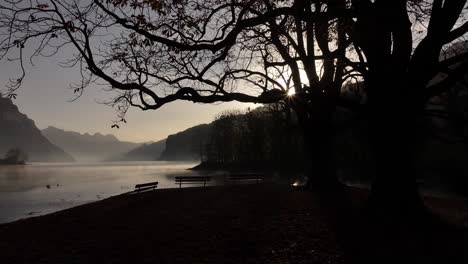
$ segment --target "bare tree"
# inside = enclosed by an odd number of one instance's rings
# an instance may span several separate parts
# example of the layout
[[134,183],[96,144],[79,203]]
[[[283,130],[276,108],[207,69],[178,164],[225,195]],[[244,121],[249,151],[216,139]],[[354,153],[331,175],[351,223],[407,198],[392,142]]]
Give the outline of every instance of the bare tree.
[[[373,187],[375,200],[396,207],[418,203],[412,158],[415,140],[418,136],[415,125],[430,97],[443,91],[461,77],[468,66],[466,53],[443,60],[439,59],[446,45],[465,35],[468,28],[462,13],[467,0],[330,0],[326,1],[308,0],[130,0],[62,0],[8,0],[0,4],[0,49],[3,57],[17,59],[23,73],[10,83],[7,93],[12,97],[24,78],[25,49],[32,50],[32,56],[52,56],[65,46],[71,46],[75,52],[66,62],[67,66],[79,67],[83,79],[74,89],[79,94],[92,83],[105,84],[115,96],[109,103],[118,110],[122,122],[128,108],[132,106],[145,110],[156,109],[177,100],[205,103],[233,101],[263,103],[287,102],[296,113],[303,131],[310,162],[308,163],[313,186],[324,187],[336,186],[335,168],[332,157],[332,116],[338,105],[366,111],[371,122],[371,133],[377,164],[377,177]],[[345,100],[340,94],[345,83],[365,81],[364,106]],[[447,77],[435,84],[430,81],[441,71],[448,71]],[[462,63],[455,71],[448,66],[455,63]],[[395,203],[394,192],[399,192],[399,199]],[[288,95],[294,89],[295,95]]]
[[[354,52],[353,43],[346,32],[350,30],[352,13],[350,2],[345,0],[327,1],[278,1],[274,0],[190,1],[116,1],[19,1],[8,1],[0,6],[2,35],[1,49],[4,57],[10,54],[17,54],[21,66],[24,60],[22,51],[32,44],[33,56],[56,54],[58,50],[67,45],[74,47],[75,55],[66,63],[80,68],[83,78],[81,83],[75,87],[75,92],[81,93],[85,87],[94,82],[105,83],[116,96],[110,103],[119,110],[121,121],[130,105],[144,110],[157,109],[168,103],[178,100],[206,103],[233,101],[261,103],[288,101],[297,114],[307,137],[307,143],[316,177],[316,184],[335,183],[333,167],[329,160],[331,156],[331,129],[330,120],[336,106],[340,101],[341,84],[357,77],[358,55],[354,61],[346,56]],[[11,96],[20,85],[24,74],[9,85]],[[289,91],[295,91],[295,96],[288,96]],[[40,38],[39,44],[31,41]]]
[[[462,79],[468,69],[467,50],[460,50],[459,54],[445,59],[444,52],[451,43],[462,40],[468,30],[468,24],[465,19],[466,0],[411,1],[407,0],[390,1],[380,0],[373,1],[357,0],[352,2],[356,14],[355,33],[352,38],[366,60],[366,69],[362,71],[366,87],[368,117],[370,121],[370,133],[377,166],[376,176],[372,189],[372,200],[376,209],[405,211],[405,213],[416,212],[415,208],[421,207],[415,179],[414,157],[425,134],[420,125],[425,115],[425,109],[430,98],[445,91]],[[440,72],[447,72],[446,78],[437,78]],[[459,66],[453,68],[454,63]]]

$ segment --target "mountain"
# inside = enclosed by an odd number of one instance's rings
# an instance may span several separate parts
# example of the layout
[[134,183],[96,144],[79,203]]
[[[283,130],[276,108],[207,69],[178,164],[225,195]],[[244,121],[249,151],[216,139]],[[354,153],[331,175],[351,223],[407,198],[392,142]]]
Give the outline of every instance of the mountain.
[[172,161],[193,160],[200,160],[200,149],[207,141],[211,132],[212,124],[203,124],[201,125],[195,126],[183,131],[173,135],[168,136],[166,140],[166,146],[165,150],[161,154],[160,160]]
[[74,158],[59,147],[50,142],[47,138],[42,135],[40,130],[36,126],[33,120],[29,119],[26,115],[21,113],[11,100],[0,96],[0,158],[10,149],[15,148],[19,148],[27,154],[29,158],[28,161],[39,162],[70,162],[74,161]]
[[116,161],[151,161],[158,160],[161,154],[165,148],[166,139],[160,141],[152,143],[142,145],[122,155],[116,156],[109,160]]
[[42,134],[52,142],[73,155],[78,161],[89,162],[106,160],[112,157],[122,155],[135,148],[141,145],[140,143],[124,142],[119,140],[113,135],[103,135],[99,133],[96,133],[92,135],[87,133],[82,134],[77,132],[67,131],[53,127],[49,127],[43,130],[42,129]]
[[115,155],[109,160],[116,161],[149,161],[153,160],[172,161],[177,161],[200,160],[200,147],[205,144],[209,137],[211,130],[211,124],[201,124],[203,125],[198,125],[173,135],[169,135],[168,138],[151,144],[144,144],[122,155]]

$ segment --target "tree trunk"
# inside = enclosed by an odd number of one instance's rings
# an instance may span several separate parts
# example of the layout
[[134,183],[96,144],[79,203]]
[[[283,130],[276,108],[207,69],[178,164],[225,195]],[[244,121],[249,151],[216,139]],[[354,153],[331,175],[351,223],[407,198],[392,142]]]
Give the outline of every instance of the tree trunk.
[[353,206],[345,185],[341,184],[337,177],[334,159],[333,137],[334,133],[332,125],[332,112],[323,111],[317,116],[309,115],[307,122],[301,122],[302,130],[304,134],[305,148],[305,152],[307,156],[305,160],[306,175],[308,175],[307,190],[311,191],[316,195],[322,216],[334,232],[336,238],[338,243],[344,252],[346,263],[365,263],[367,247],[363,247],[360,243],[356,243],[356,239],[358,235],[358,211]]
[[409,213],[419,205],[420,200],[415,177],[416,173],[413,162],[412,151],[408,148],[411,144],[411,137],[404,134],[406,128],[402,127],[398,128],[394,126],[405,124],[402,121],[391,125],[390,124],[379,127],[373,131],[372,142],[375,157],[376,167],[376,175],[372,184],[371,195],[371,204],[375,210],[381,209],[396,212],[400,211]]
[[313,190],[335,190],[339,184],[336,175],[336,168],[333,159],[333,151],[332,147],[333,133],[331,122],[331,114],[324,111],[315,115],[309,112],[307,120],[300,120],[300,123],[304,139],[305,156],[306,155],[304,167],[308,178],[307,188]]
[[406,219],[413,216],[420,215],[424,207],[419,192],[416,180],[415,155],[419,140],[417,108],[411,102],[411,98],[400,92],[406,90],[404,80],[398,81],[391,81],[381,78],[377,89],[379,94],[369,98],[369,115],[370,139],[375,161],[375,175],[372,183],[369,204],[369,208],[372,214],[383,219]]

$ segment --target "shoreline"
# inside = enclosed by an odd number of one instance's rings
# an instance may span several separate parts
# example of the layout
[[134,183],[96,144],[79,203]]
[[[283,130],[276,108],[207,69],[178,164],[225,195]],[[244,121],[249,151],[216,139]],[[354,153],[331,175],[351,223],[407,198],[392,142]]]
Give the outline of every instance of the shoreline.
[[170,188],[176,186],[172,175],[196,174],[185,170],[190,167],[194,167],[195,163],[153,162],[134,162],[118,163],[33,163],[26,165],[16,165],[0,166],[0,222],[4,223],[38,214],[53,212],[81,204],[85,202],[94,201],[113,196],[132,190],[136,184],[159,181],[159,188]]
[[[121,193],[117,194],[101,199],[96,200],[84,201],[79,202],[74,206],[47,212],[44,213],[40,212],[32,211],[20,218],[15,219],[7,222],[0,222],[0,228],[2,225],[6,225],[20,221],[27,220],[33,218],[46,216],[68,210],[74,209],[78,207],[102,202],[106,200],[111,199],[122,196],[132,195],[133,191],[128,191]],[[435,199],[452,200],[456,200],[459,202],[466,202],[468,206],[468,197],[448,193],[440,192],[435,192],[427,190],[420,192],[424,199]],[[213,185],[215,186],[199,187],[201,186],[193,187],[184,187],[183,189],[214,188],[219,188],[233,186],[231,185]],[[354,188],[366,192],[370,189],[366,186],[346,184],[347,188]],[[180,189],[176,186],[171,188],[162,188],[156,189],[152,192],[160,192],[165,190],[169,190]],[[253,185],[251,184],[240,184],[243,185]],[[298,188],[293,186],[290,188]],[[468,228],[468,222],[467,225]]]
[[302,173],[304,171],[295,166],[286,165],[274,163],[257,163],[253,162],[241,163],[226,164],[209,162],[200,162],[199,164],[189,169],[195,171],[216,171],[239,172],[243,172],[247,171],[254,172],[261,172],[265,173],[276,172]]
[[[230,164],[226,164],[206,162],[202,162],[195,166],[187,169],[191,171],[211,173],[222,171],[229,173],[250,173],[277,174],[302,178],[305,176],[305,172],[297,168],[291,168],[291,166],[271,166],[271,164],[267,164],[253,165],[249,163]],[[452,198],[468,199],[468,192],[454,189],[454,183],[449,181],[444,183],[427,181],[427,180],[418,179],[418,187],[421,195],[428,196],[432,196]],[[350,187],[367,188],[371,185],[372,179],[363,179],[343,176],[338,178],[340,182]]]
[[24,162],[12,163],[14,162],[5,162],[1,160],[0,161],[0,166],[5,166],[20,165],[28,165],[28,163]]
[[[99,201],[78,206],[46,215],[28,218],[0,225],[0,247],[4,250],[3,263],[132,263],[136,261],[158,263],[346,263],[333,229],[325,218],[314,193],[299,190],[292,187],[270,184],[252,185],[209,186],[204,188],[163,189],[135,195],[118,195]],[[432,210],[458,226],[468,228],[468,204],[463,200],[428,197],[424,198]],[[424,242],[452,244],[460,239],[454,231],[440,231],[436,237],[419,241],[420,237],[409,234],[411,245],[418,245],[416,256],[427,248],[418,246]],[[347,188],[354,204],[359,208],[368,193],[364,189]],[[441,249],[430,254],[445,254]],[[417,238],[418,244],[413,244]],[[456,255],[458,259],[464,256]]]

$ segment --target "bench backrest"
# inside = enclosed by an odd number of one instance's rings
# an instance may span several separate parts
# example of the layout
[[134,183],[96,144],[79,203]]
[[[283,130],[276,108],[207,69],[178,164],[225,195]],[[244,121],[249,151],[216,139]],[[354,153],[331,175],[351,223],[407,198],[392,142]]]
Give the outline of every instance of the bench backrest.
[[195,182],[199,181],[201,182],[210,181],[211,179],[211,177],[209,176],[176,176],[175,179],[176,182]]
[[262,174],[230,174],[229,177],[229,179],[262,179],[264,175]]
[[139,184],[135,185],[135,188],[138,188],[136,189],[140,188],[152,186],[154,186],[158,185],[158,182],[151,182],[149,183]]

